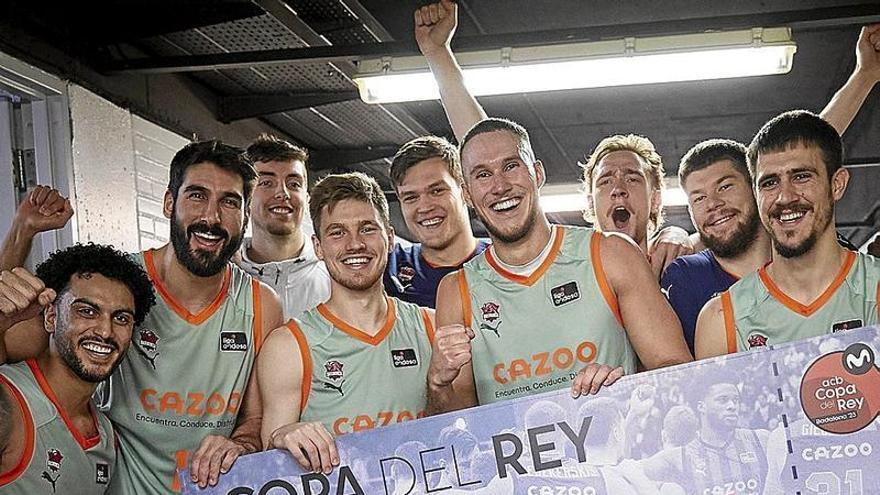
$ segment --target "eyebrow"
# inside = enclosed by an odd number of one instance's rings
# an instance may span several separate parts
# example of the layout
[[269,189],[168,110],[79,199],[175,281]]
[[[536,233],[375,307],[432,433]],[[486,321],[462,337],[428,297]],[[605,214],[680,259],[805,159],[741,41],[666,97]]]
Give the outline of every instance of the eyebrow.
[[[184,192],[200,192],[208,194],[212,192],[212,190],[204,186],[198,185],[192,184],[194,185],[189,185],[184,188]],[[232,191],[226,191],[221,193],[221,198],[233,198],[239,201],[243,201],[242,195],[236,192]]]

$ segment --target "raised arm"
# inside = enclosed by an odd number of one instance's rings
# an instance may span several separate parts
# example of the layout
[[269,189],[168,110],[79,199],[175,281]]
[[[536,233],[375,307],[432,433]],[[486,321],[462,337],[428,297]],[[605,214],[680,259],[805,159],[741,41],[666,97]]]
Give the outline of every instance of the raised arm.
[[856,48],[856,67],[846,82],[835,94],[819,115],[828,121],[842,136],[855,117],[873,88],[880,79],[880,24],[862,27]]
[[[42,281],[22,267],[18,267],[0,272],[0,364],[6,363],[8,358],[12,361],[19,361],[21,357],[35,357],[47,344],[48,337],[42,328],[40,314],[43,308],[55,300],[56,294],[54,290],[46,287]],[[14,350],[7,356],[7,340]],[[29,339],[35,342],[28,343]]]
[[462,72],[450,48],[450,42],[457,26],[458,5],[449,0],[442,0],[441,2],[428,5],[415,11],[415,37],[421,52],[425,56],[439,88],[442,103],[455,136],[460,142],[470,128],[488,116],[474,97],[465,86]]
[[679,320],[660,291],[657,280],[640,249],[627,237],[616,234],[596,234],[604,236],[600,239],[600,258],[610,286],[617,299],[624,328],[641,362],[648,370],[688,362],[693,360],[687,347]]
[[63,228],[73,215],[73,211],[69,201],[56,190],[46,186],[37,186],[19,206],[17,210],[11,227],[0,249],[0,270],[10,270],[15,267],[23,266],[30,251],[33,239],[38,233]]
[[459,287],[459,272],[454,272],[444,277],[438,288],[437,299],[436,322],[437,328],[434,338],[431,361],[428,372],[427,413],[430,415],[477,406],[477,399],[472,365],[471,342],[475,335],[472,330],[466,326]]

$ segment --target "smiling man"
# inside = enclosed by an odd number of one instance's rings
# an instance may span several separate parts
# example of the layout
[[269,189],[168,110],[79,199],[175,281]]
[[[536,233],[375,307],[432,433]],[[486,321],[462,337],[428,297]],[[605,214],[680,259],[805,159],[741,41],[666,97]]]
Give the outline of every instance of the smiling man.
[[250,217],[252,221],[252,237],[245,239],[240,250],[241,258],[240,266],[248,273],[273,288],[281,298],[286,319],[295,317],[327,300],[330,292],[330,280],[323,262],[316,257],[310,240],[303,227],[304,215],[308,207],[307,170],[308,153],[304,149],[270,135],[261,135],[248,146],[247,151],[249,157],[253,162],[258,175],[250,207]]
[[391,253],[384,279],[386,290],[392,296],[426,307],[435,308],[437,287],[445,275],[460,268],[464,263],[484,250],[488,244],[488,239],[477,239],[473,235],[461,184],[462,178],[457,148],[441,137],[427,136],[415,139],[403,145],[393,158],[390,173],[407,227],[419,242],[408,246],[397,243]]
[[[143,266],[160,298],[134,334],[131,356],[122,363],[99,393],[118,434],[120,455],[117,473],[111,481],[111,490],[118,494],[169,493],[181,489],[176,469],[189,466],[202,486],[215,481],[221,469],[228,469],[240,454],[259,450],[259,398],[256,386],[248,386],[252,367],[264,334],[282,324],[280,302],[272,290],[229,262],[240,246],[247,219],[247,209],[257,175],[244,150],[213,140],[189,144],[176,153],[170,165],[170,178],[164,201],[164,213],[170,221],[170,244],[130,256]],[[19,331],[16,327],[5,334],[10,360],[19,360],[37,355],[48,345],[44,333],[32,319]],[[21,252],[15,245],[31,239],[19,239],[4,245],[4,251]],[[16,216],[16,221],[26,222],[27,218]]]
[[124,359],[132,337],[133,328],[142,322],[155,301],[151,283],[142,268],[112,247],[90,244],[74,246],[54,253],[37,268],[35,276],[20,268],[0,273],[0,337],[17,322],[30,320],[42,312],[41,330],[49,336],[49,345],[36,358],[0,367],[0,488],[4,493],[33,494],[78,493],[83,494],[104,494],[116,469],[116,439],[108,418],[95,410],[91,399],[99,382],[108,378]]
[[648,370],[691,360],[678,321],[662,295],[644,256],[628,237],[575,227],[550,226],[538,201],[545,179],[543,163],[535,159],[527,132],[520,125],[504,119],[487,119],[474,126],[463,139],[460,149],[466,198],[491,235],[493,244],[458,271],[444,277],[438,292],[437,329],[428,382],[429,411],[436,413],[567,387],[576,396],[593,392],[636,369],[637,356]]
[[326,263],[331,279],[331,295],[327,302],[272,332],[258,361],[258,378],[263,406],[262,437],[265,448],[286,448],[307,469],[328,473],[340,462],[333,438],[340,435],[422,417],[425,413],[425,387],[433,330],[433,311],[387,296],[381,283],[393,239],[386,199],[379,185],[361,172],[327,176],[316,183],[312,191],[310,212],[316,232],[313,238],[316,254]]
[[841,139],[834,127],[817,115],[804,111],[782,113],[764,125],[748,148],[748,163],[753,182],[761,222],[769,234],[775,255],[772,262],[742,279],[725,292],[709,301],[701,312],[697,322],[696,351],[698,357],[707,357],[806,338],[876,323],[878,292],[880,288],[880,260],[845,249],[838,243],[835,229],[834,206],[843,196],[849,180],[849,172],[842,166],[843,156]]

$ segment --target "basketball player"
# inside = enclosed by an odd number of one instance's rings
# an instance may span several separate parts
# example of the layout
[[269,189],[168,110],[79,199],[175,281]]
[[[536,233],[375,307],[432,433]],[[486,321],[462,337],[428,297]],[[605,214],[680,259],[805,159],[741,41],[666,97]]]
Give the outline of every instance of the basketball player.
[[768,465],[765,452],[768,434],[767,430],[753,430],[739,427],[740,392],[737,385],[731,377],[718,375],[709,381],[710,386],[693,390],[696,394],[694,408],[699,416],[700,424],[697,437],[684,446],[668,448],[639,463],[648,477],[659,482],[678,484],[687,493],[762,493]]
[[104,493],[116,468],[116,439],[109,421],[102,413],[96,411],[91,399],[98,383],[110,376],[123,359],[130,342],[133,328],[141,323],[156,300],[150,282],[142,268],[109,246],[78,245],[56,252],[37,267],[35,276],[20,268],[0,273],[0,336],[15,323],[31,319],[42,312],[41,326],[49,336],[49,345],[34,359],[0,367],[0,492],[29,495],[64,493],[93,494]]
[[388,206],[380,186],[361,172],[326,176],[313,187],[310,203],[310,212],[316,233],[313,239],[317,256],[326,263],[331,279],[330,300],[272,332],[258,362],[258,377],[263,405],[262,439],[266,448],[286,448],[307,469],[328,473],[340,462],[334,441],[336,436],[422,417],[425,409],[425,385],[433,327],[433,311],[385,295],[382,279],[393,237],[388,214]]
[[842,198],[849,180],[849,173],[842,165],[842,145],[838,132],[820,117],[805,110],[782,113],[765,124],[752,141],[747,155],[761,221],[770,236],[774,254],[773,261],[738,282],[704,307],[697,322],[696,351],[698,357],[707,357],[771,345],[877,323],[877,301],[880,279],[880,260],[845,249],[838,243],[834,226],[834,204]]
[[[771,258],[770,238],[760,222],[746,162],[746,146],[733,141],[713,139],[699,143],[686,153],[679,168],[679,181],[688,196],[690,217],[707,250],[676,259],[665,270],[660,284],[681,321],[689,347],[693,350],[696,322],[699,312],[708,300],[726,290],[741,277],[757,270]],[[856,49],[856,67],[848,81],[836,94],[820,114],[842,135],[860,108],[870,91],[880,78],[880,24],[863,28]],[[871,42],[871,37],[876,38],[877,48]]]
[[392,160],[390,176],[400,203],[401,210],[408,229],[419,242],[408,246],[397,243],[391,253],[384,279],[385,288],[390,295],[424,307],[435,308],[436,292],[441,279],[484,250],[488,244],[488,239],[478,239],[473,236],[466,203],[463,196],[461,170],[457,148],[443,138],[432,136],[415,138],[402,146]]
[[543,165],[534,156],[526,131],[519,125],[503,119],[488,119],[475,126],[462,140],[461,152],[466,198],[490,233],[494,245],[442,280],[438,294],[438,326],[428,383],[429,411],[437,413],[568,387],[574,396],[593,392],[636,369],[637,356],[648,370],[691,360],[676,317],[661,294],[643,254],[626,236],[601,234],[590,229],[549,225],[539,203],[539,189],[545,181]]
[[[649,258],[655,279],[659,279],[662,269],[677,256],[693,253],[695,246],[684,230],[677,227],[668,227],[649,240],[662,222],[661,196],[663,169],[662,163],[652,144],[646,138],[630,135],[609,137],[596,148],[585,168],[584,181],[589,195],[585,198],[586,218],[606,232],[620,232],[629,235]],[[450,42],[457,25],[457,5],[449,0],[444,0],[421,8],[415,12],[415,36],[420,49],[426,58],[440,90],[441,100],[453,131],[460,143],[469,129],[488,116],[465,86],[461,71],[450,48]],[[604,178],[601,187],[596,182],[598,177]]]
[[[250,386],[250,398],[245,395],[253,362],[262,341],[262,335],[282,324],[280,302],[272,290],[229,262],[239,249],[247,218],[247,207],[257,174],[243,150],[215,141],[191,143],[178,151],[172,161],[169,184],[163,211],[171,221],[170,243],[158,249],[132,255],[132,259],[144,267],[160,298],[133,336],[132,355],[119,366],[100,395],[118,434],[120,455],[117,473],[110,483],[114,494],[167,493],[181,490],[177,469],[191,466],[193,480],[204,486],[215,483],[221,470],[227,470],[240,454],[260,450],[258,388]],[[48,343],[32,319],[7,332],[6,339],[10,361],[37,355]]]
[[317,259],[303,224],[304,213],[308,204],[307,181],[307,166],[308,154],[306,150],[271,135],[261,135],[248,146],[247,152],[254,165],[258,175],[250,207],[250,216],[252,220],[252,237],[244,239],[240,252],[241,257],[240,266],[248,273],[273,288],[282,300],[285,319],[296,317],[328,299],[330,290],[330,280],[323,262]]

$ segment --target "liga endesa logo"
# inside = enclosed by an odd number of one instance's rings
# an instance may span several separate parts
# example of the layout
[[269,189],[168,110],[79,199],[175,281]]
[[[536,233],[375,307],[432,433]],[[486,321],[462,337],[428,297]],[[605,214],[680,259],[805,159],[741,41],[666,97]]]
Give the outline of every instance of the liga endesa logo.
[[880,369],[876,364],[876,356],[872,348],[862,343],[854,343],[842,351],[837,351],[822,356],[812,363],[803,376],[800,389],[802,407],[809,420],[819,428],[830,433],[843,434],[856,432],[868,425],[880,414]]

